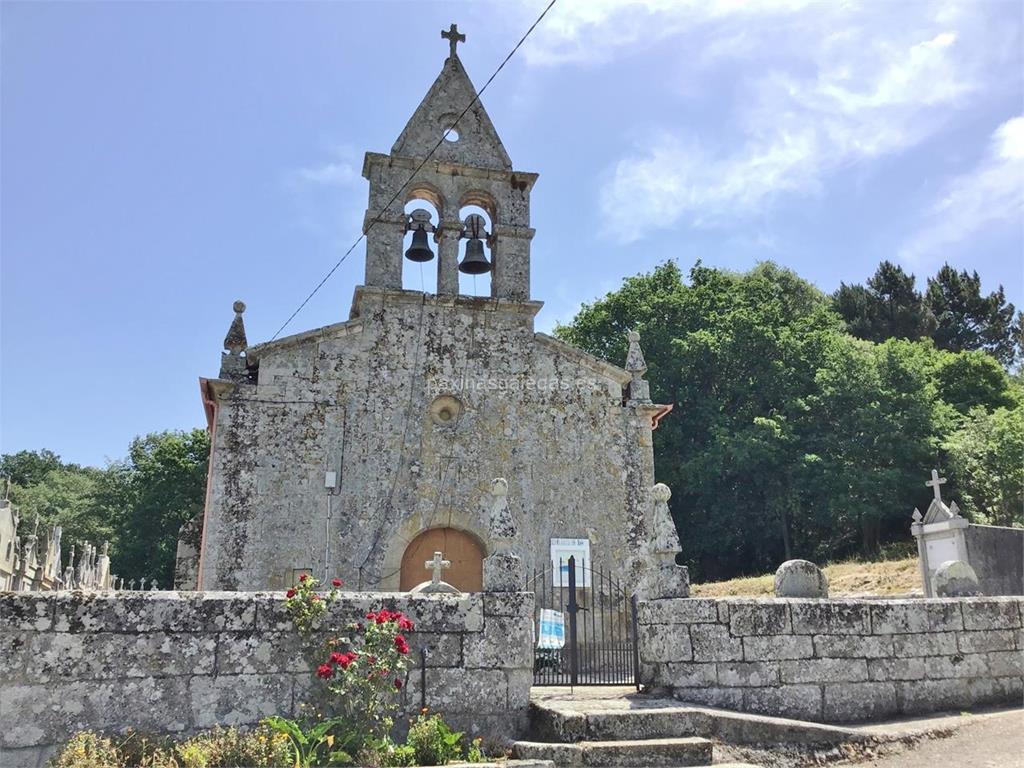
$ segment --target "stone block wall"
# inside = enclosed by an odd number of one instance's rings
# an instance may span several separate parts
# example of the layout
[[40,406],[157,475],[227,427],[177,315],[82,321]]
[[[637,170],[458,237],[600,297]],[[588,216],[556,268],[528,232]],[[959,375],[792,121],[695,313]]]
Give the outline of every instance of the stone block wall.
[[691,702],[768,715],[827,722],[859,721],[898,715],[962,709],[981,704],[1021,703],[1024,648],[1021,598],[964,598],[915,600],[675,599],[641,602],[639,609],[639,640],[643,679],[649,685],[671,688],[674,697]]
[[[52,750],[77,729],[117,731],[134,728],[155,733],[187,734],[216,725],[252,726],[269,714],[296,716],[302,703],[311,700],[315,679],[284,606],[284,593],[57,593],[0,593],[0,765],[11,768],[43,765]],[[331,623],[341,626],[383,606],[406,613],[417,625],[408,638],[417,664],[421,647],[427,649],[425,670],[413,669],[403,690],[405,711],[413,714],[421,705],[425,677],[425,704],[468,732],[488,736],[514,736],[525,724],[532,673],[532,594],[415,595],[345,592],[331,610]]]
[[967,551],[967,560],[977,574],[981,591],[986,595],[1024,595],[1024,529],[994,526],[987,526],[971,524],[964,531],[965,546]]

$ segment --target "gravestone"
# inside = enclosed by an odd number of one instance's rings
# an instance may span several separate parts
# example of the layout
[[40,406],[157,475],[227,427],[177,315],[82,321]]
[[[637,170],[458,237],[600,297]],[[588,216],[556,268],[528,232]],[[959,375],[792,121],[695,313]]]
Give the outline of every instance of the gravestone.
[[935,590],[937,597],[964,597],[981,596],[982,594],[978,578],[974,570],[968,563],[958,560],[943,562],[936,571],[933,580]]
[[828,598],[828,581],[823,571],[815,563],[801,559],[793,559],[785,562],[776,570],[774,581],[774,592],[777,597]]
[[925,484],[933,489],[934,496],[924,516],[915,508],[911,530],[917,541],[924,597],[937,596],[936,576],[940,566],[951,561],[960,561],[970,566],[976,577],[980,593],[988,596],[1024,594],[1024,529],[973,524],[962,516],[956,502],[945,503],[941,496],[940,487],[947,479],[939,477],[937,470],[932,470],[932,478]]

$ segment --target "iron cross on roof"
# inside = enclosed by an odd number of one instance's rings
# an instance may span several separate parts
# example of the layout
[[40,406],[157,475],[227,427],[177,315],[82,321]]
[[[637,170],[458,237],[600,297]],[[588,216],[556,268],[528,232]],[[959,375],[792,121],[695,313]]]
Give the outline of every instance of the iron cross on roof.
[[453,23],[448,30],[441,30],[441,37],[449,40],[450,46],[450,56],[454,58],[457,54],[457,43],[466,41],[466,35],[458,32],[457,25]]

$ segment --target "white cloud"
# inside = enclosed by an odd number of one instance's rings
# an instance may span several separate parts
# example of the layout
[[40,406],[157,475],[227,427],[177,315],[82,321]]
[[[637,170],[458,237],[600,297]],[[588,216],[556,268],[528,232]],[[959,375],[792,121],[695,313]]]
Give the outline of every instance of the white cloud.
[[697,72],[698,88],[715,89],[715,101],[729,110],[716,126],[702,126],[697,118],[682,126],[643,127],[643,115],[631,115],[633,133],[644,132],[633,148],[607,168],[600,198],[605,219],[617,223],[611,233],[623,240],[639,239],[647,229],[674,226],[682,221],[697,226],[721,225],[768,208],[780,195],[819,194],[831,173],[904,151],[928,139],[979,93],[1010,81],[1019,90],[1019,76],[1012,74],[1020,21],[998,19],[999,4],[939,2],[915,3],[796,0],[648,0],[644,2],[581,0],[557,4],[523,50],[531,65],[598,64],[669,38],[679,52],[677,66],[687,73]]
[[365,189],[357,154],[349,145],[338,144],[330,147],[321,162],[291,169],[284,174],[284,186],[291,203],[296,226],[335,247],[346,247],[361,227],[366,204]]
[[316,185],[343,187],[351,186],[361,179],[360,167],[356,165],[355,153],[349,146],[336,146],[331,151],[332,158],[316,165],[297,169],[290,175],[293,182],[303,182]]
[[[732,17],[757,18],[782,13],[789,13],[821,2],[816,0],[562,0],[548,14],[523,50],[523,56],[529,63],[542,66],[570,63],[592,63],[610,60],[622,50],[658,42],[699,24]],[[524,20],[546,4],[548,0],[538,0],[520,9],[517,14]]]
[[972,171],[947,182],[941,198],[927,214],[921,228],[902,248],[900,257],[916,267],[929,266],[945,258],[948,246],[962,242],[986,229],[1015,224],[1019,229],[1024,221],[1024,115],[1005,121],[993,132],[987,153]]

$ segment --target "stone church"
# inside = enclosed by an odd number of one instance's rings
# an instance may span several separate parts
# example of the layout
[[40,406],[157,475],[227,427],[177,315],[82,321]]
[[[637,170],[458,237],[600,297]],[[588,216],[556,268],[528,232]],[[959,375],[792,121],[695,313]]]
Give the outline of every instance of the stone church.
[[[282,589],[304,573],[344,579],[349,589],[406,590],[430,578],[424,563],[438,550],[452,563],[444,579],[464,591],[481,590],[483,560],[502,546],[520,555],[526,572],[550,567],[552,552],[581,553],[635,584],[652,543],[653,430],[671,407],[651,403],[638,336],[632,334],[625,369],[597,359],[533,328],[542,303],[531,296],[530,195],[538,174],[515,169],[455,50],[464,38],[454,26],[447,32],[451,54],[388,154],[367,152],[362,172],[369,184],[364,282],[355,289],[348,320],[249,347],[241,318],[246,306],[237,301],[218,377],[199,381],[213,442],[205,514],[195,536],[198,565],[179,569],[179,586],[213,590]],[[426,263],[436,260],[436,293],[403,289],[403,259]],[[487,296],[460,294],[460,272],[490,282]],[[190,546],[180,545],[187,566]]]

